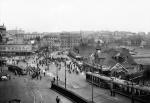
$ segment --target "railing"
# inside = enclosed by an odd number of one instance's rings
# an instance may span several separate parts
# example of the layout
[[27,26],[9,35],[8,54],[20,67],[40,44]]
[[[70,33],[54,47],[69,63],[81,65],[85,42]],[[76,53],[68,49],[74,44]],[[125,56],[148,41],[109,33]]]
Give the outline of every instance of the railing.
[[[65,89],[65,88],[58,85],[54,83],[52,83],[51,89],[54,90],[63,95],[69,99],[74,103],[89,103],[92,101],[89,101],[80,96],[69,90]],[[94,102],[93,101],[93,103],[94,103]]]

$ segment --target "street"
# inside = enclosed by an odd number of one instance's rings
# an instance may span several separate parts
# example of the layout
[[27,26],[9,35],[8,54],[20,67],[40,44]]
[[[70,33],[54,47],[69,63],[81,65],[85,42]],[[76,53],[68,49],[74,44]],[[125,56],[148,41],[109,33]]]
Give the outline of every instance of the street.
[[30,80],[32,79],[28,76],[14,76],[14,75],[10,73],[11,75],[11,80],[5,81],[1,81],[0,84],[0,103],[6,103],[10,100],[15,99],[19,99],[23,102],[21,103],[56,103],[56,96],[59,96],[60,100],[61,98],[61,103],[72,103],[72,102],[59,94],[55,92],[50,89],[50,81],[46,78],[48,77],[43,77],[42,80]]
[[5,103],[12,99],[20,99],[20,100],[24,102],[22,103],[32,103],[32,102],[34,103],[34,95],[32,91],[30,91],[31,89],[28,85],[27,87],[28,83],[29,82],[27,82],[21,77],[16,77],[12,75],[11,76],[11,80],[5,81],[1,81],[0,84],[0,103]]
[[[66,73],[67,89],[70,90],[79,95],[90,101],[91,101],[92,97],[92,91],[91,86],[87,81],[86,83],[86,78],[84,73],[82,73],[76,74],[75,72],[69,73],[67,70]],[[130,99],[120,95],[116,95],[115,97],[111,97],[110,95],[110,91],[105,89],[94,86],[93,97],[94,101],[97,103],[111,103],[109,102],[114,103],[130,103],[131,101]],[[58,75],[60,82],[59,80],[59,85],[63,86],[64,88],[65,86],[65,68],[62,62],[61,67],[61,68],[62,69],[58,70]],[[50,64],[52,65],[49,65],[49,72],[54,73],[52,74],[57,75],[57,71],[56,73],[57,68],[54,64]],[[134,102],[137,103],[139,102]]]
[[[44,103],[48,103],[49,99],[53,101],[55,103],[55,99],[53,98],[55,93],[56,92],[52,91],[49,89],[50,85],[50,75],[48,74],[52,74],[56,76],[55,77],[57,76],[57,68],[58,70],[59,85],[65,87],[65,67],[63,63],[61,63],[61,69],[58,69],[54,63],[50,63],[49,65],[49,69],[50,70],[46,71],[47,76],[42,78],[42,80],[37,80],[35,79],[31,80],[28,78],[24,78],[25,81],[29,81],[27,82],[26,82],[29,86],[27,87],[32,87],[33,91],[36,95],[36,96],[32,98],[39,97],[37,101],[44,101]],[[67,67],[66,70],[66,76],[67,86],[66,86],[68,90],[70,90],[79,95],[90,101],[92,100],[92,91],[91,86],[87,81],[86,83],[86,78],[84,73],[83,72],[78,74],[76,74],[76,72],[69,73]],[[129,103],[132,101],[128,98],[124,97],[120,95],[116,95],[115,97],[111,97],[110,95],[110,91],[102,88],[97,88],[99,87],[94,86],[93,95],[93,100],[97,103],[110,103],[108,102],[117,103]],[[39,68],[44,69],[48,68],[47,67],[46,65],[39,65]],[[36,60],[30,59],[29,59],[28,64],[33,64],[31,63]],[[27,64],[25,63],[20,62],[18,65],[23,66],[24,66]],[[37,62],[33,63],[36,67],[36,63]],[[55,96],[56,98],[56,95]]]

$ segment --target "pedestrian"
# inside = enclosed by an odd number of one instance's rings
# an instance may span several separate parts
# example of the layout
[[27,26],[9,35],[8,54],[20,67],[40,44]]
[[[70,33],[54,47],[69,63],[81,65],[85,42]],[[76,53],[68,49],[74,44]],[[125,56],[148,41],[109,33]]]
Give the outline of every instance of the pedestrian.
[[40,75],[40,81],[42,79],[42,75]]
[[56,103],[60,103],[60,99],[57,95],[56,99]]
[[36,76],[38,80],[39,75],[37,71],[36,70]]
[[55,78],[54,76],[53,81],[55,84]]
[[46,72],[47,71],[43,70],[44,78],[46,73]]

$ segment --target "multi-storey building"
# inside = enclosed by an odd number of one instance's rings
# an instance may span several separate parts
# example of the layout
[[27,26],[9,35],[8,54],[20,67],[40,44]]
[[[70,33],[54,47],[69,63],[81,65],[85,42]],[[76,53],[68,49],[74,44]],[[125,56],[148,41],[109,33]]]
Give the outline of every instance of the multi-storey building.
[[68,49],[66,50],[71,49],[75,46],[78,46],[80,44],[82,37],[80,33],[76,33],[62,32],[64,33],[60,33],[61,47],[61,49]]
[[60,50],[60,39],[59,35],[54,33],[55,34],[51,33],[53,34],[49,34],[43,37],[41,41],[41,43],[44,45],[42,46],[47,45],[48,46],[50,51]]
[[29,40],[39,38],[40,39],[45,35],[43,34],[35,33],[29,34],[31,33],[22,33],[24,34],[19,33],[21,34],[16,34],[9,36],[9,39],[8,44],[29,44]]
[[24,34],[26,32],[24,30],[20,29],[14,29],[12,30],[7,30],[7,33],[14,35],[17,34]]
[[23,55],[28,54],[32,52],[32,45],[27,44],[29,45],[23,44],[1,44],[0,47],[0,55],[3,56],[8,56],[19,55]]
[[15,37],[21,39],[34,39],[38,37],[42,38],[44,35],[41,33],[26,33],[24,34],[15,34]]
[[2,43],[6,42],[6,37],[5,39],[6,33],[6,28],[3,24],[1,27],[0,25],[0,43]]
[[[30,54],[32,51],[32,45],[20,43],[17,43],[13,44],[14,42],[10,44],[9,44],[4,41],[2,41],[2,43],[0,45],[0,56],[8,56],[19,55],[23,55]],[[0,33],[2,40],[5,39],[7,39],[7,34],[9,33],[6,33],[6,28],[4,26],[4,25],[0,27]],[[15,39],[13,37],[10,38]],[[16,41],[18,40],[20,39],[16,39]],[[21,37],[20,40],[22,37],[21,35]]]

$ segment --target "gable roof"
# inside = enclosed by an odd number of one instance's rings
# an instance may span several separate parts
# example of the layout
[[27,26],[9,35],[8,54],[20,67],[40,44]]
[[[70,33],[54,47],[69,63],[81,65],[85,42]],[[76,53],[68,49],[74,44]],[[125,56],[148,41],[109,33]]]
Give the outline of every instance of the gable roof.
[[102,59],[104,58],[103,64],[102,62],[101,65],[106,65],[112,67],[118,63],[119,62],[112,57],[119,56],[120,56],[124,58],[125,60],[124,62],[120,63],[122,65],[126,68],[131,67],[131,65],[136,64],[136,63],[131,55],[127,49],[123,48],[119,49],[110,48],[108,49],[103,50],[98,54],[96,55],[100,58],[99,59],[103,58]]
[[122,70],[127,73],[128,73],[128,71],[124,66],[119,63],[117,63],[117,64],[113,66],[110,70],[111,71],[116,71],[117,70],[122,71]]
[[134,80],[141,79],[143,76],[143,71],[139,71],[141,72],[137,72],[130,74],[127,75],[129,80]]

